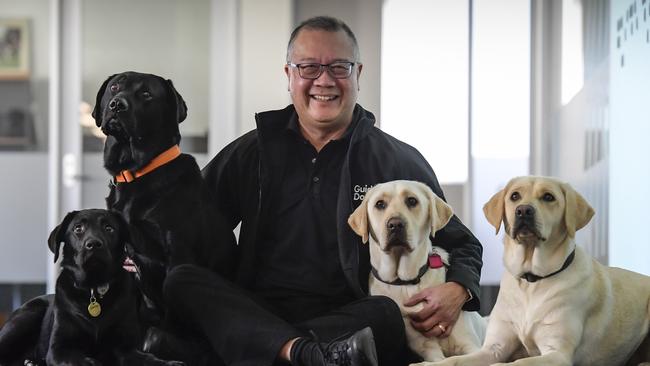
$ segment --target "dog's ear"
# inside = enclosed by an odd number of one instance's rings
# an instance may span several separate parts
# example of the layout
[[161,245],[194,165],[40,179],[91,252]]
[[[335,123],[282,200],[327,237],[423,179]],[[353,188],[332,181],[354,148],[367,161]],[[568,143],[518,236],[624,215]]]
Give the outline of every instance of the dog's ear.
[[567,183],[563,183],[561,186],[565,196],[565,223],[569,237],[575,237],[575,232],[587,225],[595,213],[594,209],[589,204],[576,190]]
[[183,98],[178,92],[169,78],[166,81],[170,90],[173,94],[175,99],[176,105],[176,112],[177,120],[179,124],[185,120],[187,116],[187,106]]
[[367,212],[367,207],[368,195],[366,195],[362,202],[348,218],[348,224],[357,235],[361,236],[362,240],[364,244],[368,242],[369,236],[368,217]]
[[97,127],[101,127],[102,121],[101,101],[105,92],[107,86],[110,80],[118,74],[113,74],[106,79],[101,86],[98,91],[96,96],[96,100],[94,108],[92,112],[92,116],[95,120]]
[[79,211],[70,211],[64,218],[60,224],[53,229],[48,238],[48,245],[50,249],[54,254],[54,262],[56,263],[58,259],[61,243],[65,240],[64,236],[66,232],[68,226],[70,222],[76,215]]
[[495,236],[499,232],[505,209],[505,203],[504,196],[506,191],[506,187],[493,195],[487,203],[483,207],[483,211],[486,218],[491,225],[495,227]]
[[423,184],[425,188],[426,195],[428,196],[429,202],[429,219],[431,227],[431,236],[435,236],[436,232],[444,227],[450,220],[453,215],[453,211],[450,205],[449,205],[432,191],[431,188]]

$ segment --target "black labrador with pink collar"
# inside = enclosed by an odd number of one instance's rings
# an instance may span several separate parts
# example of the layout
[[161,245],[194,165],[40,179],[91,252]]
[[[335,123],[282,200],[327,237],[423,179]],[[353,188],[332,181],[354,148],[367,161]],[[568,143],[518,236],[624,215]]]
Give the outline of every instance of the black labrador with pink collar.
[[[108,208],[119,212],[139,235],[132,258],[137,266],[141,285],[150,306],[151,324],[174,330],[176,335],[185,337],[177,322],[170,321],[162,294],[162,285],[167,272],[178,264],[193,264],[210,269],[228,278],[232,272],[236,247],[234,235],[216,210],[195,159],[190,155],[181,153],[178,147],[180,140],[179,124],[188,116],[186,104],[171,81],[156,75],[133,72],[124,72],[109,77],[99,89],[93,114],[97,124],[107,136],[104,151],[104,166],[114,178],[107,201]],[[147,342],[147,348],[156,349],[155,342]],[[162,348],[161,352],[170,349],[167,345]]]

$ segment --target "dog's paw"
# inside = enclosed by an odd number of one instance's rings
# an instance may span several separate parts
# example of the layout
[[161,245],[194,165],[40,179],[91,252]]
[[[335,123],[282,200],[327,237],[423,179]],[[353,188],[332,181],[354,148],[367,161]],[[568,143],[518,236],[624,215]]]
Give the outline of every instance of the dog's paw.
[[85,357],[83,361],[82,366],[102,366],[102,363],[93,358],[89,357]]
[[417,303],[416,305],[410,306],[403,306],[403,308],[404,314],[409,315],[409,316],[420,312],[424,307],[423,303]]
[[166,364],[168,366],[185,366],[186,364],[184,362],[180,361],[167,361]]
[[446,360],[433,362],[429,361],[426,361],[419,363],[410,364],[409,366],[452,366],[456,365],[456,363],[452,361],[448,361],[449,359]]

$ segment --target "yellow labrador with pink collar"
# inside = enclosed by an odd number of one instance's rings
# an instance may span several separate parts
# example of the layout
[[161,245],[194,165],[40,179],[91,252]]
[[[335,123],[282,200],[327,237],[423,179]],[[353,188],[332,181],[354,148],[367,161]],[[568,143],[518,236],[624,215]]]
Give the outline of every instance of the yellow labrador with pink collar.
[[650,358],[650,277],[622,269],[603,266],[574,243],[575,232],[585,226],[594,214],[592,207],[568,184],[549,177],[519,177],[513,179],[484,205],[484,212],[487,219],[498,231],[503,221],[506,235],[503,261],[507,270],[502,279],[497,302],[490,316],[485,342],[481,350],[469,355],[450,358],[438,363],[424,363],[419,365],[466,366],[500,365],[515,360],[507,365],[528,366],[584,366],[646,365]]
[[432,245],[430,237],[447,224],[453,214],[451,207],[433,193],[431,189],[423,183],[402,180],[378,184],[368,191],[362,203],[352,214],[348,220],[349,225],[362,239],[364,243],[370,242],[370,257],[372,269],[369,280],[369,290],[372,295],[383,295],[392,298],[399,306],[404,318],[408,343],[411,349],[428,361],[440,360],[451,355],[465,354],[479,349],[485,333],[485,322],[478,313],[462,311],[449,336],[443,339],[429,338],[412,328],[408,316],[421,310],[422,304],[407,308],[402,304],[412,296],[424,289],[445,283],[446,275],[446,267],[449,263],[449,255],[444,249]]

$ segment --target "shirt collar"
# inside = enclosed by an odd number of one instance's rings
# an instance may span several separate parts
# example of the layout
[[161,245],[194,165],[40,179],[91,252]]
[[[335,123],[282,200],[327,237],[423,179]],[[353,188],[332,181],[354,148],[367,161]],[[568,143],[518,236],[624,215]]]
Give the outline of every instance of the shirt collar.
[[[355,128],[358,123],[360,110],[355,107],[353,114],[352,121],[342,136],[336,140],[332,141],[349,141],[353,132]],[[300,132],[299,121],[297,113],[294,111],[291,116],[286,126],[286,130],[302,139],[305,139]]]

